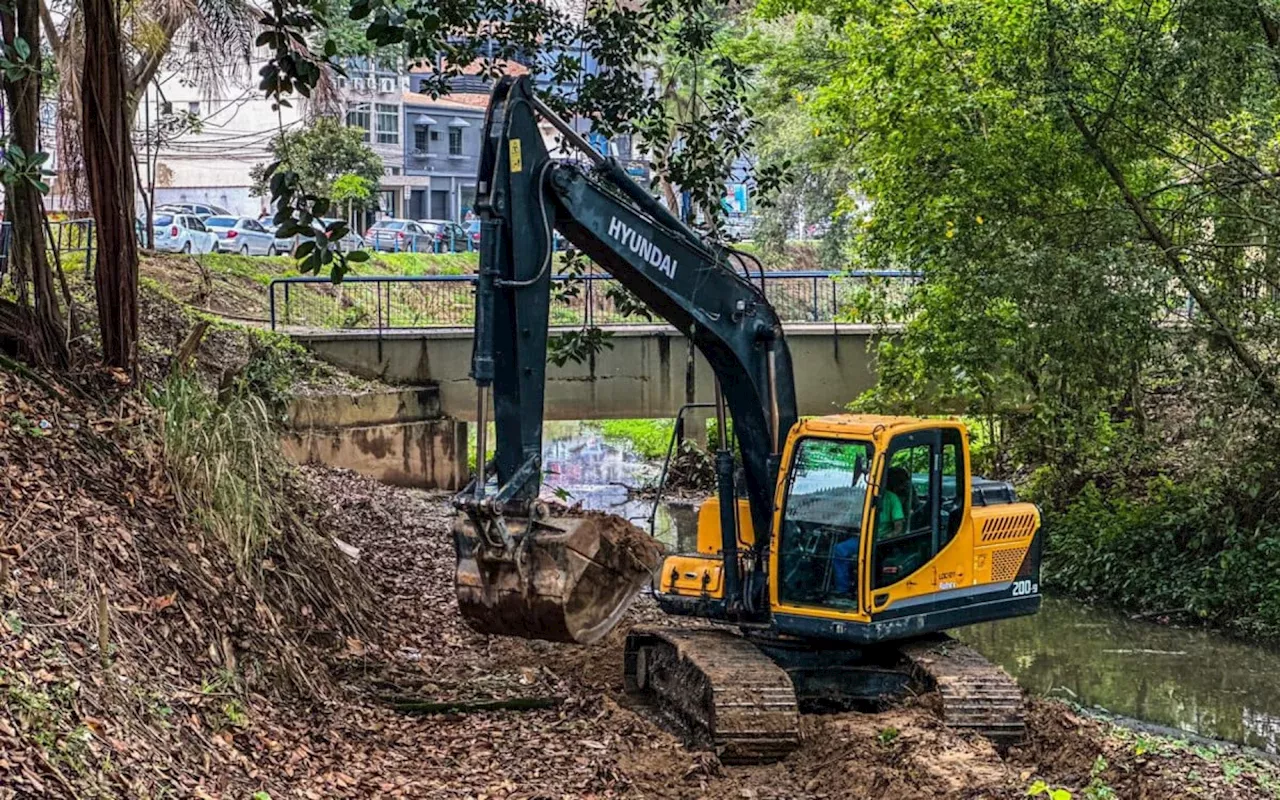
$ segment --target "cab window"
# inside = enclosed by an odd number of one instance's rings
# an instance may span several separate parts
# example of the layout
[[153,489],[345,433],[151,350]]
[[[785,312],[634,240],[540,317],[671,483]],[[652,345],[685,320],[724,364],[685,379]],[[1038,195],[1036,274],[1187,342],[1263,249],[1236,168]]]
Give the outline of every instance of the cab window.
[[948,544],[955,536],[964,517],[967,478],[962,437],[959,430],[950,428],[942,431],[941,438],[942,465],[940,523],[940,549]]
[[856,608],[859,546],[873,446],[865,441],[806,438],[799,443],[790,466],[788,492],[784,502],[779,559],[779,593],[783,603]]
[[932,466],[938,453],[938,431],[930,431],[901,437],[893,442],[886,460],[883,483],[877,500],[872,553],[872,588],[877,589],[896,583],[913,573],[930,560],[937,551],[938,511],[939,487]]

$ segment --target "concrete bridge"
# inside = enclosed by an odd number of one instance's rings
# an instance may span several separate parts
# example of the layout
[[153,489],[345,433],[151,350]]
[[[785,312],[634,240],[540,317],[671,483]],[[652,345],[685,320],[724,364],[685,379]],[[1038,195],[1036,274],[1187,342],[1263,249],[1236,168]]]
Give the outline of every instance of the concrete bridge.
[[[611,348],[604,349],[587,364],[548,365],[545,412],[548,419],[573,420],[616,418],[671,418],[685,402],[710,400],[713,395],[713,374],[709,365],[677,330],[663,325],[600,326],[611,334]],[[325,361],[354,374],[392,384],[437,387],[439,412],[454,419],[474,420],[476,390],[469,376],[473,330],[466,328],[405,331],[333,331],[294,333],[293,338]],[[875,326],[826,323],[788,323],[783,326],[795,367],[796,389],[800,415],[818,415],[837,412],[876,382],[868,344],[878,334]]]
[[[321,278],[290,278],[273,281],[270,290],[272,328],[286,333],[324,360],[351,373],[400,388],[360,395],[299,399],[290,413],[291,429],[285,438],[286,450],[296,459],[348,467],[384,481],[431,488],[458,488],[467,478],[467,423],[474,420],[476,391],[469,374],[472,345],[473,275],[410,277],[354,277],[337,287]],[[606,275],[587,275],[578,293],[566,293],[552,306],[552,333],[592,324],[610,333],[610,345],[585,364],[547,365],[546,419],[673,418],[685,403],[711,401],[714,392],[711,368],[674,327],[638,323],[615,306]],[[870,272],[862,273],[788,272],[753,275],[781,317],[793,361],[800,415],[836,413],[876,382],[869,346],[882,327],[844,323],[868,286],[904,294],[919,277],[909,273]],[[705,434],[705,411],[698,411],[689,429],[696,440]]]

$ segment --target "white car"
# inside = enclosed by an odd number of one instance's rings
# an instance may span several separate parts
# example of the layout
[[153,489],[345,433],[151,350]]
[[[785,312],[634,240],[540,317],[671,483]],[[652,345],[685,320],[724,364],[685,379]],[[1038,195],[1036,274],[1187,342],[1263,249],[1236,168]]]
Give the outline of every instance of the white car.
[[231,212],[217,205],[198,203],[170,203],[157,206],[156,211],[173,213],[188,214],[196,216],[203,219],[209,216],[232,216]]
[[197,216],[186,214],[160,213],[153,216],[154,236],[154,246],[156,251],[178,253],[210,253],[216,251],[219,239],[217,235],[209,231]]
[[221,252],[236,253],[243,255],[258,255],[275,256],[279,250],[275,236],[255,220],[247,217],[223,216],[211,216],[204,219],[203,223],[208,230],[216,234],[219,240],[218,248]]

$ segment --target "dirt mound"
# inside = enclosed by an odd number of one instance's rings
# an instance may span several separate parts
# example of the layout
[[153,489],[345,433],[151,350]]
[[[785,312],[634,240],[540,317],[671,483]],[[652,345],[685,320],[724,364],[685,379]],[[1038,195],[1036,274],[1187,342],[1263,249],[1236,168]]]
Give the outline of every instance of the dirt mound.
[[[290,527],[258,554],[248,572],[179,505],[169,483],[156,433],[154,409],[106,375],[83,383],[94,388],[93,401],[69,388],[52,392],[33,382],[0,370],[0,604],[0,786],[40,795],[153,796],[167,790],[180,795],[255,787],[237,753],[217,742],[240,734],[252,696],[320,697],[334,694],[327,672],[314,670],[315,656],[363,630],[362,592],[332,543],[304,537],[305,523]],[[289,487],[300,510],[318,502],[302,483]]]
[[[1280,772],[1264,763],[1194,752],[1169,740],[1142,738],[1074,714],[1058,703],[1033,700],[1030,743],[1001,757],[986,740],[961,736],[940,725],[926,702],[877,714],[806,716],[803,746],[783,763],[748,767],[722,767],[711,753],[688,751],[641,710],[631,709],[622,689],[622,650],[627,628],[635,624],[707,624],[664,616],[650,597],[642,596],[630,609],[623,624],[593,646],[575,646],[474,634],[461,622],[451,592],[450,510],[444,497],[381,486],[343,472],[311,472],[338,502],[337,517],[349,526],[344,536],[358,544],[376,589],[392,609],[385,645],[396,649],[365,654],[356,682],[372,693],[395,691],[437,702],[453,698],[539,698],[559,701],[553,710],[429,716],[421,720],[388,722],[407,736],[421,737],[425,728],[449,742],[457,761],[440,765],[437,742],[425,752],[437,770],[424,779],[416,764],[401,763],[390,772],[409,786],[432,788],[416,797],[490,796],[503,797],[583,796],[813,798],[915,797],[1020,798],[1039,780],[1082,797],[1106,797],[1104,789],[1114,786],[1116,798],[1249,798],[1275,796]],[[484,755],[484,778],[478,778],[475,752]],[[376,790],[371,778],[359,777],[356,785]],[[385,769],[389,755],[378,753],[379,765]],[[342,796],[362,796],[353,788]]]

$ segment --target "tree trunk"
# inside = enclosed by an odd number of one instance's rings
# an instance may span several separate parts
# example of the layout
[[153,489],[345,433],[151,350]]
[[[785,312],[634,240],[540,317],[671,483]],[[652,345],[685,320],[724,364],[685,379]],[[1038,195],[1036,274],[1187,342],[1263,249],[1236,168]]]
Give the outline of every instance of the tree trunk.
[[[25,356],[39,364],[63,366],[70,360],[65,328],[52,273],[46,257],[42,197],[32,180],[35,176],[22,176],[6,187],[10,226],[9,261],[13,269],[19,304],[9,312],[9,319],[27,317],[29,330],[4,331],[9,334],[16,333]],[[10,111],[10,143],[20,148],[28,158],[38,151],[40,71],[40,13],[38,0],[15,0],[14,4],[0,12],[0,22],[5,43],[11,48],[19,37],[30,47],[29,67],[17,80],[4,82],[6,104]]]
[[138,256],[134,220],[134,200],[129,122],[132,103],[125,90],[124,67],[117,9],[114,0],[83,0],[83,16],[85,49],[81,93],[82,149],[89,196],[96,221],[98,246],[93,269],[104,362],[135,375],[138,326]]

